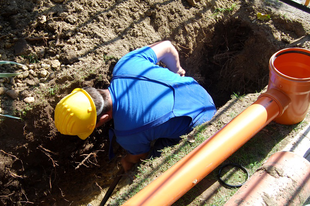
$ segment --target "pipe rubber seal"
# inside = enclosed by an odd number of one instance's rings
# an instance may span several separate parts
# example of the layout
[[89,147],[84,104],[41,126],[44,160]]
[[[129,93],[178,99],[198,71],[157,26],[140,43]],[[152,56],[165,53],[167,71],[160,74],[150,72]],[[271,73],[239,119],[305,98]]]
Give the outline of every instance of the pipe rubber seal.
[[[249,178],[249,174],[245,167],[244,167],[239,164],[232,163],[229,163],[222,165],[219,170],[218,175],[219,176],[217,176],[220,183],[224,186],[230,188],[238,188],[242,186],[248,179]],[[222,174],[221,174],[223,169],[229,166],[230,166],[235,167],[240,169],[246,174],[246,178],[245,178],[246,180],[241,184],[236,185],[232,185],[227,183],[221,178]]]

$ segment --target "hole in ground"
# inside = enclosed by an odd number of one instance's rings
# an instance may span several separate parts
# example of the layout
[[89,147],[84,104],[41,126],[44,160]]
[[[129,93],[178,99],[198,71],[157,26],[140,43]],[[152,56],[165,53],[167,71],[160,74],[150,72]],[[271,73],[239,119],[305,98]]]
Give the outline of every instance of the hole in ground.
[[187,71],[187,75],[194,77],[210,94],[213,97],[215,104],[218,108],[222,106],[229,100],[233,94],[242,95],[261,91],[268,83],[268,72],[269,74],[268,63],[269,59],[276,50],[276,46],[272,45],[265,32],[260,30],[257,25],[235,18],[223,20],[215,24],[214,29],[210,36],[206,36],[203,44],[199,44],[191,56],[186,59],[183,63],[184,67]]
[[[192,76],[210,92],[218,108],[228,101],[233,93],[245,94],[246,93],[259,91],[266,86],[268,79],[268,61],[270,57],[276,50],[267,38],[265,33],[259,30],[256,26],[238,19],[220,20],[214,27],[214,31],[205,33],[211,34],[196,42],[202,42],[195,50],[189,58],[183,58],[182,66],[186,69],[189,76]],[[42,203],[53,203],[57,202],[60,205],[66,205],[74,201],[86,202],[88,199],[101,192],[102,187],[108,187],[113,170],[117,170],[115,162],[109,162],[107,158],[108,142],[103,140],[102,136],[107,133],[107,127],[98,131],[90,138],[85,143],[72,138],[68,139],[61,136],[57,136],[50,140],[41,138],[25,151],[25,155],[31,153],[27,159],[42,159],[39,166],[35,167],[31,164],[28,165],[33,169],[28,171],[23,180],[27,183],[25,190],[28,198]],[[84,155],[101,150],[88,158],[89,162],[78,169],[74,169],[88,157]],[[28,136],[35,134],[33,137],[41,137],[39,133],[44,125],[38,125],[38,131],[34,132],[28,128],[26,132],[31,131]],[[36,122],[42,123],[36,119],[42,118],[39,113],[31,123]],[[53,161],[62,166],[61,168],[52,165]],[[20,170],[20,166],[15,164],[16,170]],[[43,118],[47,120],[51,118],[46,115]],[[106,84],[100,81],[95,82],[97,84]],[[51,114],[51,112],[46,112],[46,114]],[[40,111],[40,108],[34,111]],[[52,125],[46,128],[52,128]],[[38,151],[33,154],[32,151]],[[63,81],[67,81],[66,77]],[[98,135],[98,139],[94,137]]]

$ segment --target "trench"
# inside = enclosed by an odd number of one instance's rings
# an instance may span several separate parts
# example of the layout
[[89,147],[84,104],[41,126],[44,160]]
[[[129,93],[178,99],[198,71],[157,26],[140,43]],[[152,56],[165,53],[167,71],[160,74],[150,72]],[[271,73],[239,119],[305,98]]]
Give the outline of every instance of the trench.
[[185,66],[189,71],[187,72],[189,76],[193,76],[210,94],[213,98],[218,109],[231,99],[231,95],[241,96],[250,93],[260,92],[268,83],[268,62],[270,57],[276,50],[276,46],[272,45],[268,39],[267,34],[261,31],[248,22],[240,20],[236,18],[220,21],[214,25],[214,30],[208,38],[202,44],[197,47],[191,56],[184,61]]
[[[19,195],[25,200],[24,192],[29,200],[36,200],[39,204],[53,205],[56,201],[58,205],[79,204],[83,205],[89,202],[96,196],[107,190],[117,171],[117,165],[124,151],[117,143],[112,143],[116,158],[112,160],[108,160],[109,142],[107,136],[108,130],[112,125],[110,124],[96,130],[86,141],[79,140],[75,137],[64,137],[58,134],[52,139],[34,140],[28,149],[20,148],[18,152],[20,158],[28,161],[23,167],[15,163],[16,171],[25,172],[25,176],[21,182],[23,188]],[[218,109],[231,99],[231,95],[241,95],[260,91],[268,84],[268,61],[270,57],[277,49],[270,41],[265,33],[247,21],[235,18],[218,21],[214,26],[212,31],[206,31],[207,36],[198,35],[196,42],[200,42],[189,55],[186,50],[179,48],[181,64],[187,71],[187,75],[193,77],[209,92]],[[46,115],[51,113],[52,108],[47,107],[45,116],[39,112],[43,108],[36,108],[29,118],[34,118],[33,122],[39,122],[38,119],[53,118]],[[99,79],[94,79],[94,87],[107,87],[106,83]],[[45,128],[43,122],[35,133],[30,132],[32,136],[39,136],[40,129],[50,130],[52,126]],[[32,131],[32,122],[25,126],[26,131]],[[79,165],[86,158],[85,154],[91,154],[84,165]],[[8,121],[8,125],[13,131],[17,127]],[[19,185],[14,186],[13,183],[7,182],[14,191]],[[8,140],[14,138],[13,134],[7,134]],[[116,61],[112,61],[110,68],[111,71]],[[90,75],[89,80],[97,77]],[[48,151],[59,151],[54,154]],[[18,128],[24,126],[18,124]],[[52,164],[62,165],[59,167]]]

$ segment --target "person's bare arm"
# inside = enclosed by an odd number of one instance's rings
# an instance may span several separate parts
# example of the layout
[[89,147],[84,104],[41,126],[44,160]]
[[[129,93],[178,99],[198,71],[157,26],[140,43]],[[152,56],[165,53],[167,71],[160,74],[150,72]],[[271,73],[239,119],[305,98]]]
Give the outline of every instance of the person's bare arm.
[[121,159],[121,163],[125,171],[126,172],[130,170],[133,166],[133,165],[137,163],[143,159],[145,159],[147,157],[148,153],[145,153],[136,155],[128,154]]
[[162,61],[168,68],[170,70],[175,73],[179,74],[180,76],[184,76],[185,74],[185,70],[181,67],[179,59],[179,55],[176,49],[172,44],[170,41],[161,41],[163,42],[158,42],[151,45],[150,46],[154,51],[157,57],[158,61]]

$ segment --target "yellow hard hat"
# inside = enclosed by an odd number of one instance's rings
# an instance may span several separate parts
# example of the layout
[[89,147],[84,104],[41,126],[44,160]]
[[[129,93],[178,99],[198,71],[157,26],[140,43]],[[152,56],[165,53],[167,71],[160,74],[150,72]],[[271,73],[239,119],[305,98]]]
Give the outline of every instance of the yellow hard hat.
[[70,135],[77,135],[80,139],[84,140],[92,133],[95,128],[96,122],[97,117],[95,104],[89,94],[84,90],[80,88],[75,88],[70,94],[66,96],[56,105],[54,117],[56,127],[61,134]]

